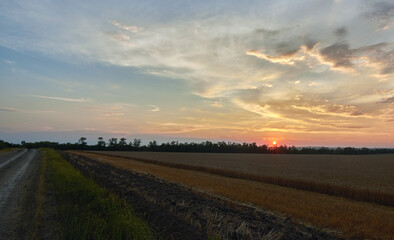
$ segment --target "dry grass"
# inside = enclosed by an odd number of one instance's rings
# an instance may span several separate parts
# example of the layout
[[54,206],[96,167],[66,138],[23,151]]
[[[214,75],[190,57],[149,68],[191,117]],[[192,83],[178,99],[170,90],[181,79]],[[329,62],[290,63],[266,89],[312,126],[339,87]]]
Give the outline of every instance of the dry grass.
[[316,155],[310,154],[306,155],[290,154],[261,154],[205,153],[182,153],[160,152],[134,152],[105,151],[96,153],[103,153],[118,156],[152,160],[163,162],[218,169],[228,171],[234,171],[235,168],[238,173],[251,175],[276,177],[323,183],[334,184],[333,185],[373,191],[380,191],[388,193],[394,193],[394,154],[366,155]]
[[[393,207],[394,205],[394,194],[392,193],[366,189],[360,189],[353,187],[336,185],[329,183],[325,183],[308,180],[298,179],[290,179],[277,176],[270,176],[256,175],[240,171],[226,170],[195,165],[191,165],[175,162],[154,160],[143,158],[130,157],[126,154],[121,154],[119,157],[132,160],[164,166],[183,169],[207,172],[227,177],[239,178],[273,184],[281,186],[294,188],[309,191],[344,197],[359,201],[363,201],[380,204]],[[109,152],[99,152],[99,154],[107,156],[115,156]]]
[[369,203],[354,201],[348,199],[273,185],[249,180],[230,178],[204,172],[173,168],[124,159],[125,158],[111,157],[89,153],[73,152],[96,159],[102,162],[109,163],[117,167],[151,174],[169,181],[176,182],[205,191],[209,193],[220,195],[234,200],[246,203],[250,203],[263,208],[282,213],[292,218],[307,222],[319,227],[335,229],[342,231],[346,237],[352,238],[354,237],[376,239],[391,239],[394,234],[394,208]]

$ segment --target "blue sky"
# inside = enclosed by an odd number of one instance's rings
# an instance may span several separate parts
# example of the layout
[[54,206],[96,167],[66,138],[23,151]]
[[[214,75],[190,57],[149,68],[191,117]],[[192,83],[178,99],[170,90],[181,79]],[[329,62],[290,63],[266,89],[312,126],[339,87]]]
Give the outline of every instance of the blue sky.
[[22,1],[5,1],[0,2],[0,139],[12,142],[46,140],[65,142],[76,142],[80,136],[87,136],[90,143],[94,143],[99,136],[110,137],[142,138],[146,141],[156,139],[161,141],[180,140],[190,141],[215,140],[256,142],[264,145],[275,140],[281,145],[370,146],[392,147],[394,143],[394,23],[394,4],[390,1],[240,1]]

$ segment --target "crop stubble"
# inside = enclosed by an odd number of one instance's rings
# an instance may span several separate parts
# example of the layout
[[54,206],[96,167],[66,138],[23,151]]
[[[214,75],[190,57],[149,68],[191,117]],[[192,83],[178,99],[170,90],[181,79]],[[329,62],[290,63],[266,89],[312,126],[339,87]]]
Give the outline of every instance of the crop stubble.
[[394,154],[366,155],[336,155],[332,154],[328,155],[322,154],[317,155],[313,154],[262,154],[216,153],[183,153],[161,152],[133,152],[111,151],[96,151],[95,153],[117,156],[141,159],[155,160],[168,163],[183,164],[194,166],[233,171],[235,168],[238,173],[250,174],[259,176],[282,177],[282,178],[312,181],[320,183],[328,183],[340,186],[394,193]]
[[259,182],[241,179],[230,178],[208,173],[168,167],[145,163],[117,157],[112,157],[90,153],[84,153],[78,152],[81,154],[118,167],[151,174],[170,181],[179,183],[242,202],[251,203],[257,206],[286,214],[286,215],[312,224],[321,227],[325,227],[342,230],[346,237],[360,237],[388,239],[394,235],[394,211],[392,207],[385,207],[380,205],[355,201],[347,199],[272,185]]

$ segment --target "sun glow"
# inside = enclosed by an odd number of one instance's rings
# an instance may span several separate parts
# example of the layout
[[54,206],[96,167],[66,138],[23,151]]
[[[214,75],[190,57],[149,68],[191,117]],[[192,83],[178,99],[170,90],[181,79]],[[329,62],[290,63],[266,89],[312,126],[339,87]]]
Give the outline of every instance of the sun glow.
[[276,141],[275,141],[272,142],[275,147],[277,143]]

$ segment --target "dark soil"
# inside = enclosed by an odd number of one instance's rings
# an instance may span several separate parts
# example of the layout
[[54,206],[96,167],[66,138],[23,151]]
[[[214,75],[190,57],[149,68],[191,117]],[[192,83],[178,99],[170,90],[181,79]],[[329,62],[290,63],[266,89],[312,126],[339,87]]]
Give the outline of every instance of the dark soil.
[[160,232],[164,239],[207,239],[208,237],[224,239],[287,239],[291,240],[298,239],[338,239],[337,237],[315,228],[306,226],[269,212],[217,198],[202,194],[180,185],[168,182],[148,174],[143,174],[117,168],[113,166],[99,162],[89,158],[64,152],[61,155],[86,176],[91,177],[100,185],[120,196],[130,203],[137,213],[151,224],[156,231]]

